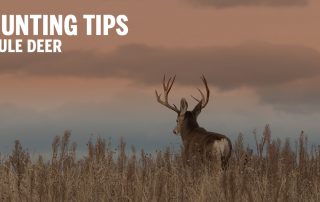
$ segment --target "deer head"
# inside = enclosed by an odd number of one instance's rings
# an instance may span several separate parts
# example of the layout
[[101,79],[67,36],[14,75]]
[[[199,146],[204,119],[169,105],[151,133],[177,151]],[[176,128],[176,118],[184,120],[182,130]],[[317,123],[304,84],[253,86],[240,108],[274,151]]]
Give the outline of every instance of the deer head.
[[203,108],[205,108],[208,103],[209,99],[210,93],[207,82],[204,76],[201,77],[202,80],[205,86],[206,92],[206,97],[203,92],[198,88],[198,90],[200,93],[202,98],[198,99],[193,96],[192,96],[198,103],[194,108],[192,111],[188,111],[188,103],[186,99],[182,98],[180,102],[180,109],[177,108],[176,105],[170,105],[168,101],[168,97],[174,83],[176,77],[170,77],[168,81],[166,83],[166,78],[164,75],[163,82],[164,97],[163,101],[161,98],[161,94],[160,94],[156,91],[155,90],[157,100],[159,103],[176,112],[177,114],[177,118],[176,120],[177,124],[173,131],[174,134],[181,134],[183,130],[184,131],[191,130],[196,127],[200,127],[199,126],[197,122],[197,118]]

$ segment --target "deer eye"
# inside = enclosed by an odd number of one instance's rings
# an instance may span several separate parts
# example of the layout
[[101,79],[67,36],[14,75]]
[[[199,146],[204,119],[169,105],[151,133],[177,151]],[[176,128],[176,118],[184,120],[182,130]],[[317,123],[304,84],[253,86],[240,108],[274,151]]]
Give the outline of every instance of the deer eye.
[[178,119],[176,121],[178,124]]

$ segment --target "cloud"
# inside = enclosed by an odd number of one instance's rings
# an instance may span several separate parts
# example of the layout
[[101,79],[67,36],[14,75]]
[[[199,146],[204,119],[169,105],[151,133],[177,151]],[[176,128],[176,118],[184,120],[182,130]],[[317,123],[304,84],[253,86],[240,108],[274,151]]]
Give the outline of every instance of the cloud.
[[[320,105],[320,99],[318,91],[313,84],[306,82],[320,77],[320,54],[316,50],[302,46],[276,45],[265,43],[248,43],[237,46],[221,47],[183,48],[169,49],[136,44],[123,46],[109,53],[78,51],[65,52],[61,54],[29,54],[0,54],[0,74],[25,75],[55,77],[60,76],[64,77],[125,78],[146,85],[160,85],[163,73],[179,75],[177,81],[183,85],[195,85],[200,83],[199,75],[204,74],[210,84],[222,90],[235,89],[245,86],[255,89],[263,102],[272,104],[284,109],[286,104],[290,102],[294,106],[304,107],[315,102],[311,106]],[[299,99],[295,98],[297,89],[300,89]]]
[[295,6],[304,6],[308,4],[309,0],[185,0],[192,4],[196,6],[203,6],[219,8],[237,7],[240,6],[265,6],[274,7]]
[[126,78],[146,84],[157,84],[164,73],[177,74],[179,77],[178,81],[184,84],[191,84],[198,83],[200,74],[205,74],[212,84],[222,89],[235,88],[242,86],[262,86],[283,83],[303,78],[309,78],[314,76],[320,74],[320,55],[316,50],[301,46],[292,46],[264,44],[246,44],[230,47],[211,47],[183,49],[169,49],[139,45],[130,45],[122,46],[112,52],[108,53],[77,51],[72,51],[54,55],[52,54],[45,55],[39,54],[26,54],[8,55],[4,54],[0,55],[0,74],[9,74],[43,76],[57,76],[111,78],[117,77]]
[[258,88],[257,92],[260,97],[261,101],[268,104],[272,104],[274,108],[282,111],[286,111],[298,113],[303,113],[318,112],[320,109],[320,88],[319,90],[320,82],[320,77],[314,77],[316,78],[298,80],[286,83],[276,86],[269,86],[262,88]]

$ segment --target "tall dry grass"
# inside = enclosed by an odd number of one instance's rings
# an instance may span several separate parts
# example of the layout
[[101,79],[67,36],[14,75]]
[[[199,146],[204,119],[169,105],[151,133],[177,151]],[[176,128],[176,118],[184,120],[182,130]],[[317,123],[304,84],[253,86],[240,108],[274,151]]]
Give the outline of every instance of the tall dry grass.
[[208,163],[204,164],[197,162],[186,164],[183,153],[173,153],[170,148],[152,155],[148,154],[143,151],[137,152],[133,147],[130,154],[126,154],[126,143],[121,140],[116,152],[112,149],[110,143],[100,138],[93,142],[89,142],[87,146],[87,155],[80,159],[76,159],[76,145],[70,142],[70,132],[66,132],[62,137],[56,137],[52,144],[52,158],[48,161],[39,156],[37,161],[31,161],[28,152],[22,148],[20,143],[16,140],[14,149],[9,156],[0,158],[0,201],[136,201],[320,201],[320,147],[310,146],[302,131],[300,138],[292,148],[288,139],[283,142],[279,139],[272,139],[270,128],[267,124],[262,136],[255,134],[256,146],[253,150],[245,146],[241,133],[233,144],[234,150],[227,170],[223,171],[214,163]]

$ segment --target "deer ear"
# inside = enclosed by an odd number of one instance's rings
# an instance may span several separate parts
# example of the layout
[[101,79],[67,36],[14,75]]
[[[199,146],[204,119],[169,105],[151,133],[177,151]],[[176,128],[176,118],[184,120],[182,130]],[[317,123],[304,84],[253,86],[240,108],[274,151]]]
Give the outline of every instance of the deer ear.
[[202,101],[200,101],[194,108],[192,112],[195,116],[196,117],[200,114],[202,107]]
[[185,98],[182,98],[180,104],[180,113],[181,115],[186,113],[188,108],[188,104]]

